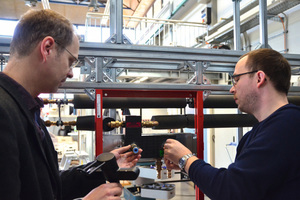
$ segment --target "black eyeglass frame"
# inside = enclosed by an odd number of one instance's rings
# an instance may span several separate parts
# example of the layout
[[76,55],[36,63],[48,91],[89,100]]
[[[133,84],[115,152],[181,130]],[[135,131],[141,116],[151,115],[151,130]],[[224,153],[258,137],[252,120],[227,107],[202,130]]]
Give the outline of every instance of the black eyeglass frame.
[[238,77],[242,76],[243,75],[255,73],[259,71],[260,70],[256,70],[252,71],[239,74],[231,75],[230,75],[232,83],[232,85],[236,85],[238,81],[238,79],[236,82],[235,78]]
[[56,43],[59,45],[71,55],[75,60],[70,67],[71,69],[77,66],[80,62],[80,60],[75,57],[67,48],[62,46],[60,43],[55,40],[55,44]]

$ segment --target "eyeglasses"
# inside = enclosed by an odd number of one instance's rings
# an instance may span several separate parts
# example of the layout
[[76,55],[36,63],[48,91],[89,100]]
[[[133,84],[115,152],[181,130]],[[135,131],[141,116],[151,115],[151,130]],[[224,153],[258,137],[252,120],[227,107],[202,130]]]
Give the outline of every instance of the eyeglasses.
[[71,69],[77,66],[80,62],[80,60],[75,57],[68,49],[64,47],[59,43],[56,41],[54,42],[56,43],[61,46],[62,46],[62,48],[68,52],[75,60],[71,65],[70,67]]
[[243,75],[250,74],[258,72],[258,70],[254,70],[254,71],[247,72],[239,74],[231,75],[231,80],[233,85],[236,85],[240,78],[239,77]]

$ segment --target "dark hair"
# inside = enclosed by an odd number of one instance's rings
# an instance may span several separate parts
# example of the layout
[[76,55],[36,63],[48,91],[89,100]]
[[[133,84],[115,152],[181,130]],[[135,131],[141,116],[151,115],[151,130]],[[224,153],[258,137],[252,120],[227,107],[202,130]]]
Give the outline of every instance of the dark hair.
[[15,29],[12,41],[10,47],[10,55],[18,54],[18,56],[27,56],[32,52],[39,42],[41,42],[45,37],[50,36],[54,38],[60,45],[57,45],[58,51],[62,51],[64,47],[68,46],[72,43],[74,31],[72,24],[65,17],[54,11],[45,9],[47,10],[30,10],[23,15],[19,21]]
[[290,87],[291,71],[291,67],[288,61],[283,56],[283,55],[276,51],[271,49],[265,49],[259,49],[251,51],[243,55],[241,58],[248,56],[246,67],[250,70],[248,71],[262,70],[269,77],[270,81],[274,86],[277,91],[287,94]]

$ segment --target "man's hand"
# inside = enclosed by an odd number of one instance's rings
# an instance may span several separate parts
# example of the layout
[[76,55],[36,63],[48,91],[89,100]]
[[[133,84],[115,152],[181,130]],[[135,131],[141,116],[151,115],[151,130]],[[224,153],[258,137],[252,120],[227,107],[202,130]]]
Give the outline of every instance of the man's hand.
[[122,185],[118,183],[105,183],[107,184],[103,184],[94,189],[88,194],[82,199],[84,200],[121,200],[120,195],[121,197],[122,191]]
[[111,153],[113,153],[116,158],[119,168],[131,168],[135,166],[138,161],[141,157],[142,149],[139,149],[139,152],[136,154],[135,155],[132,151],[128,152],[132,146],[128,145],[127,146],[121,147],[117,149],[111,151]]
[[191,153],[191,151],[186,147],[178,141],[173,139],[167,139],[164,145],[164,157],[165,163],[168,169],[180,169],[178,166],[179,159],[183,157],[183,156]]

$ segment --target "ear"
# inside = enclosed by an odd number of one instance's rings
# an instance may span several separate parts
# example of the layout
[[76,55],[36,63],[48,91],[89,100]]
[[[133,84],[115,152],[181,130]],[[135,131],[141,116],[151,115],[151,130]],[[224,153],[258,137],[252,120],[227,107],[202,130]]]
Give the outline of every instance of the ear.
[[258,71],[257,74],[257,86],[258,88],[262,86],[266,81],[266,74],[262,71]]
[[54,46],[55,46],[55,42],[53,38],[49,36],[48,36],[44,38],[41,43],[40,50],[42,58],[42,61],[45,62],[46,62],[48,58],[53,52]]

